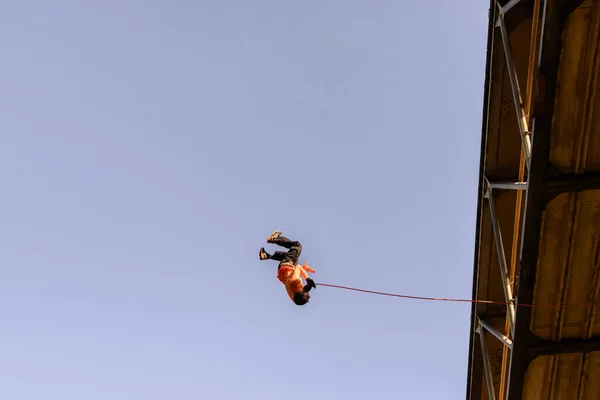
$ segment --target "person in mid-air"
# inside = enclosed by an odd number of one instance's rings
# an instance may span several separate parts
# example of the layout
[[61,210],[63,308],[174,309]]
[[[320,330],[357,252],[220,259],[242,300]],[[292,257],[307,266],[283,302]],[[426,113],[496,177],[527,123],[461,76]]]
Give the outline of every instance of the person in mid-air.
[[[309,293],[312,288],[317,288],[314,282],[309,276],[306,271],[313,273],[317,272],[309,267],[305,261],[303,266],[297,264],[302,250],[302,245],[297,241],[293,241],[283,236],[281,231],[275,230],[267,239],[267,243],[273,243],[288,249],[288,252],[277,251],[270,255],[262,246],[259,252],[259,256],[261,260],[265,260],[269,259],[279,261],[278,272],[278,278],[284,285],[289,296],[294,303],[299,306],[304,305],[309,301],[310,297]],[[306,278],[306,284],[303,283],[302,277]]]

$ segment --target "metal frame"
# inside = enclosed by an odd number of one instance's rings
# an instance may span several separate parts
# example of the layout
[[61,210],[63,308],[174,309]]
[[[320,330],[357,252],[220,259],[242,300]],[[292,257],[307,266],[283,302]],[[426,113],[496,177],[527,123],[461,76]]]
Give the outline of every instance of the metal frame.
[[600,172],[586,172],[582,174],[563,174],[547,180],[545,190],[546,197],[545,202],[548,202],[561,193],[570,192],[576,192],[588,190],[600,189]]
[[[519,303],[532,305],[534,281],[537,265],[543,208],[550,200],[561,193],[595,189],[600,189],[600,172],[587,172],[581,175],[552,173],[548,158],[550,134],[560,53],[557,49],[565,19],[582,0],[549,1],[545,0],[535,0],[534,7],[528,74],[525,93],[521,91],[512,54],[511,44],[504,15],[519,4],[521,0],[510,0],[502,7],[497,0],[491,0],[492,12],[488,42],[487,86],[491,75],[489,60],[493,26],[499,28],[521,142],[522,162],[519,177],[504,181],[495,181],[485,176],[485,159],[483,155],[480,173],[482,189],[480,196],[487,200],[507,308],[504,333],[498,327],[498,320],[493,324],[478,314],[478,307],[473,307],[473,347],[476,332],[480,341],[481,355],[476,354],[476,361],[469,360],[469,369],[472,374],[471,362],[482,362],[489,399],[514,400],[521,398],[527,366],[535,357],[573,352],[584,353],[600,350],[600,336],[586,339],[565,339],[557,342],[544,340],[534,337],[529,330],[532,312],[528,307],[518,307]],[[513,257],[510,263],[519,274],[519,284],[516,288],[511,285],[509,274],[513,269],[509,269],[496,210],[496,193],[507,190],[517,191],[517,207],[521,197],[525,193],[525,208],[520,221],[516,212],[514,226]],[[502,373],[499,393],[495,391],[486,339],[490,334],[503,344]],[[542,75],[541,92],[545,94],[542,105],[532,117],[532,92],[538,75]],[[544,134],[534,141],[536,129]],[[480,391],[481,387],[473,384],[473,390]],[[487,107],[484,103],[484,120]],[[485,90],[486,102],[489,88]],[[523,161],[528,173],[524,173]],[[477,385],[482,384],[479,376]],[[481,150],[485,152],[484,141]],[[486,134],[484,121],[484,139]]]
[[600,337],[596,336],[588,339],[564,339],[558,342],[547,340],[542,340],[533,345],[529,350],[531,359],[541,356],[570,353],[587,353],[600,351]]
[[[532,151],[528,182],[529,187],[526,198],[526,217],[523,222],[521,245],[519,252],[519,283],[516,293],[519,303],[530,304],[534,302],[535,277],[538,265],[540,235],[543,223],[543,214],[552,168],[549,158],[552,123],[553,119],[561,54],[560,47],[564,27],[569,15],[583,2],[579,0],[562,0],[560,1],[544,1],[543,5],[540,47],[538,54],[537,70],[543,78],[540,82],[540,92],[544,94],[544,98],[535,114],[536,130],[543,133],[536,138]],[[527,369],[531,360],[532,349],[544,342],[534,337],[530,330],[532,315],[532,308],[520,307],[517,312],[514,336],[514,348],[510,358],[510,369],[508,375],[507,400],[522,399]],[[556,352],[575,348],[571,340],[566,339],[545,347],[546,350]],[[588,349],[593,347],[591,341],[585,345]],[[586,185],[593,186],[589,181]]]
[[528,185],[527,182],[489,182],[488,180],[487,184],[490,189],[496,189],[517,190],[526,190]]
[[[482,317],[477,316],[477,325],[475,329],[479,336],[487,388],[489,398],[495,400],[497,395],[494,388],[488,351],[485,336],[486,331],[496,338],[505,346],[507,351],[503,351],[503,357],[509,357],[502,363],[507,363],[510,369],[512,362],[514,329],[516,320],[516,304],[512,286],[500,227],[497,216],[494,192],[498,190],[509,190],[524,191],[527,195],[529,187],[528,178],[524,181],[500,182],[490,181],[484,176],[484,198],[487,199],[500,270],[507,307],[506,320],[509,332],[502,333]],[[531,158],[533,142],[533,131],[535,127],[535,120],[532,121],[530,130],[529,118],[527,114],[514,63],[509,35],[504,18],[506,13],[518,4],[521,0],[511,0],[503,7],[496,0],[495,5],[498,17],[495,24],[500,30],[504,52],[506,65],[510,81],[517,121],[521,138],[521,149],[528,172],[531,168]],[[500,398],[509,397],[509,391],[501,386],[499,394]],[[542,20],[542,28],[538,37],[532,34],[532,45],[534,40],[540,40],[544,33]],[[541,48],[540,47],[537,62],[529,68],[539,68],[540,62]],[[527,87],[532,87],[530,80],[535,74],[529,73]],[[544,2],[542,19],[545,15],[546,2]],[[526,227],[517,227],[516,232],[519,232]],[[541,0],[536,0],[538,8]],[[535,25],[532,29],[536,29]]]
[[488,396],[490,400],[496,400],[496,394],[493,385],[493,379],[489,357],[489,353],[487,349],[487,344],[485,336],[486,331],[502,342],[505,346],[511,349],[513,344],[512,340],[500,332],[490,323],[483,319],[478,319],[478,324],[475,330],[478,334],[481,348],[486,384],[488,392]]
[[509,323],[512,331],[515,319],[515,310],[514,301],[507,263],[504,248],[501,232],[497,216],[494,196],[491,187],[488,185],[487,191],[484,197],[488,199],[489,208],[498,257],[499,259],[500,272],[502,279],[505,298],[507,305],[507,311]]
[[488,322],[484,320],[479,320],[479,323],[481,327],[482,327],[494,336],[510,349],[512,349],[512,345],[513,343],[511,339],[510,339],[505,335],[500,332],[495,328]]
[[500,28],[506,63],[510,81],[514,104],[518,122],[519,128],[521,134],[522,146],[528,168],[530,167],[530,163],[532,140],[532,133],[529,129],[523,100],[518,80],[516,69],[512,55],[512,49],[509,36],[504,17],[508,11],[521,1],[519,0],[512,0],[503,7],[496,2],[499,12],[498,19],[496,25]]
[[489,358],[485,336],[485,332],[480,323],[476,329],[476,331],[479,335],[479,340],[482,354],[483,358],[484,370],[486,379],[486,383],[488,394],[490,400],[496,400],[495,390],[493,386],[493,380]]

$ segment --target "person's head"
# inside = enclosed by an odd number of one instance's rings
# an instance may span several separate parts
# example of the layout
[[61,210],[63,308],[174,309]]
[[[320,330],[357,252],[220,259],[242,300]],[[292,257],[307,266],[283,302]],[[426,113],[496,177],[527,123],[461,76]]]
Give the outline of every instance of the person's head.
[[309,302],[310,296],[308,292],[301,291],[303,292],[297,292],[294,294],[294,298],[293,300],[296,305],[300,306],[304,305]]

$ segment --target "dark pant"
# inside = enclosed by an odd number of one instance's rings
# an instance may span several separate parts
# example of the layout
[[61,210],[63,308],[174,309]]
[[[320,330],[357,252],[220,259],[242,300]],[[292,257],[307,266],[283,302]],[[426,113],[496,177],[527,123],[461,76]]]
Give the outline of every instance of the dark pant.
[[280,262],[278,269],[284,264],[290,263],[291,264],[296,265],[302,250],[302,245],[297,241],[292,241],[285,237],[281,236],[279,238],[274,240],[273,243],[283,247],[289,249],[287,252],[277,251],[272,255],[271,259],[275,260]]

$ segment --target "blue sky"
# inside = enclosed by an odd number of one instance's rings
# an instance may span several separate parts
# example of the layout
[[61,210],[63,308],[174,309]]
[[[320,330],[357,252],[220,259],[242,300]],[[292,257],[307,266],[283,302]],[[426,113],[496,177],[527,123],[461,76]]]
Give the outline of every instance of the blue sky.
[[57,1],[8,2],[0,15],[0,93],[1,261],[0,397],[11,400],[250,399],[461,399],[465,397],[470,305],[396,299],[319,287],[306,307],[294,306],[276,277],[276,263],[258,261],[258,251],[273,228],[305,245],[301,258],[316,269],[315,281],[416,295],[470,298],[471,287],[488,4],[480,1],[344,1]]

